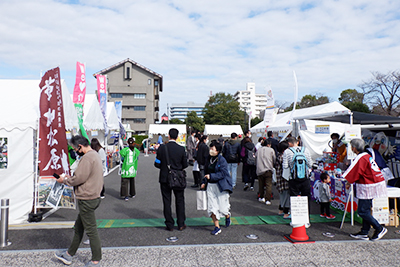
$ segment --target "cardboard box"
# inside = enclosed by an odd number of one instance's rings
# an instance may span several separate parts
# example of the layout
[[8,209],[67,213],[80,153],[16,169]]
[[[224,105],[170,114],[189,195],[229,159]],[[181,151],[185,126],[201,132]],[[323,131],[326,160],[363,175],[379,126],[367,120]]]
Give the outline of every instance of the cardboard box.
[[389,223],[387,224],[384,225],[386,226],[396,226],[396,228],[399,224],[399,218],[398,216],[393,214],[394,215],[389,215]]

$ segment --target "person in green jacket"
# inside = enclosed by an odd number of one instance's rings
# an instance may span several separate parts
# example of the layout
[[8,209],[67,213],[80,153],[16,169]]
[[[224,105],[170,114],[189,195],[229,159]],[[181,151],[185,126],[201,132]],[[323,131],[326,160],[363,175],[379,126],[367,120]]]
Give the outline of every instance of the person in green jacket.
[[120,197],[124,197],[125,201],[128,201],[130,195],[133,199],[136,195],[135,186],[135,178],[137,174],[138,159],[140,152],[137,148],[134,147],[134,138],[129,138],[127,141],[129,147],[126,147],[119,152],[122,158],[123,163],[121,169],[121,182]]

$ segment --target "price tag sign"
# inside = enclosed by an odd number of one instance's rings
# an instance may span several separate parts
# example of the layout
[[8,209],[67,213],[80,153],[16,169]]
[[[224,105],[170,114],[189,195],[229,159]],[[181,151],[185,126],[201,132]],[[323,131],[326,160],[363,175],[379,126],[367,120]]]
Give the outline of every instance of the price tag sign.
[[309,223],[308,198],[305,196],[292,196],[290,197],[291,217],[291,221],[293,225],[301,225]]

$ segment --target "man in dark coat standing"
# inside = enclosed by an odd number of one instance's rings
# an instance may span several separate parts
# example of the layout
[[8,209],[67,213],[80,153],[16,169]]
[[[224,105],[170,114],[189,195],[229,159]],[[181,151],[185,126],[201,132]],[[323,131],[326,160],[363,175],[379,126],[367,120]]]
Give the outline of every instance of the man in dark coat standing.
[[278,156],[278,151],[279,141],[275,139],[272,131],[268,131],[267,136],[268,134],[268,139],[266,140],[270,140],[271,144],[271,148],[273,148],[276,156],[277,154]]
[[172,192],[174,192],[177,217],[177,221],[178,229],[181,231],[186,228],[185,221],[185,210],[184,189],[171,189],[168,184],[167,178],[168,174],[166,147],[167,147],[170,167],[175,170],[182,170],[188,167],[188,165],[185,148],[175,142],[179,133],[178,129],[173,128],[169,130],[169,141],[166,145],[161,145],[157,151],[157,154],[155,162],[155,166],[160,169],[159,180],[163,202],[163,211],[165,219],[166,230],[172,231],[175,223],[172,216],[171,203]]

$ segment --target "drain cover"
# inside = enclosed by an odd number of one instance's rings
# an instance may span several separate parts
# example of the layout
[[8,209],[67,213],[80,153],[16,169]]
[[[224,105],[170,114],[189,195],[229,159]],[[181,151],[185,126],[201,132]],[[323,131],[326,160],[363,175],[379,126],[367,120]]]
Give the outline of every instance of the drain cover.
[[332,238],[336,235],[335,234],[328,232],[323,233],[321,234],[324,235],[326,237]]
[[251,235],[246,235],[246,238],[256,240],[254,239],[258,239],[258,236],[253,234],[249,234]]
[[177,242],[178,240],[178,238],[174,236],[172,237],[168,237],[166,240],[169,242]]

